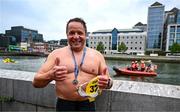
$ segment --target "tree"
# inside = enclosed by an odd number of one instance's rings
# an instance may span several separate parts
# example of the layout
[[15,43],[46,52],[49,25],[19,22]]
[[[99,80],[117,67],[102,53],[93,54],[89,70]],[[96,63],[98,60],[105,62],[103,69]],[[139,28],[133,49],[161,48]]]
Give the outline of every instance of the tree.
[[126,46],[124,43],[125,42],[121,42],[121,43],[122,44],[118,45],[118,52],[123,52],[123,53],[129,48],[127,47]]
[[102,53],[104,53],[105,48],[104,50],[104,44],[101,42],[99,42],[96,49],[97,50]]
[[171,53],[175,53],[180,52],[180,44],[176,43],[174,43],[171,47],[170,49]]

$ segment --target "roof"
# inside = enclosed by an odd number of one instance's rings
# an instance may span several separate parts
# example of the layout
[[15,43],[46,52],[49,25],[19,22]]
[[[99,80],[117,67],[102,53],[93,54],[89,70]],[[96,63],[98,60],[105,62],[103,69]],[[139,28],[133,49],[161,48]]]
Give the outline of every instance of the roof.
[[174,8],[169,11],[171,12],[177,12],[179,9],[175,7]]
[[115,28],[111,29],[106,29],[98,30],[91,33],[112,33],[112,32],[114,29],[118,31],[119,32],[123,33],[130,32],[144,32],[140,29],[118,29]]
[[163,5],[161,3],[157,2],[154,3],[150,6],[158,6]]
[[135,23],[135,26],[142,26],[145,25],[140,22],[139,21],[136,25]]

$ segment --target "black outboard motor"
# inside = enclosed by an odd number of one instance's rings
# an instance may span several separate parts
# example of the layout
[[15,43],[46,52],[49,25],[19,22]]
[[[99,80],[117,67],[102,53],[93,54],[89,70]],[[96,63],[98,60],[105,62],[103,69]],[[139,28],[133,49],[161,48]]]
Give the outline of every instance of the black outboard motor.
[[116,71],[118,71],[118,68],[115,66],[113,66],[113,70]]

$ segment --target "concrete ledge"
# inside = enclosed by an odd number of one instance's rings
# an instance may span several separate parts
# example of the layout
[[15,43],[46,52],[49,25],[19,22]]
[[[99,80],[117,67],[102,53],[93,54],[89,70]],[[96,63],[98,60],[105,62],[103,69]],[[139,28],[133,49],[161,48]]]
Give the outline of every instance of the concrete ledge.
[[[149,83],[129,81],[118,80],[114,80],[114,84],[111,90],[104,90],[102,95],[98,96],[96,102],[96,107],[98,111],[104,111],[108,112],[115,111],[180,111],[180,86],[169,85]],[[12,102],[3,102],[5,103],[0,102],[0,111],[37,111],[35,112],[48,110],[53,111],[55,110],[55,105],[56,99],[54,87],[53,83],[49,84],[47,87],[39,89],[32,87],[32,80],[35,74],[36,73],[30,72],[19,71],[11,70],[6,70],[0,69],[0,96],[11,97],[16,100]]]

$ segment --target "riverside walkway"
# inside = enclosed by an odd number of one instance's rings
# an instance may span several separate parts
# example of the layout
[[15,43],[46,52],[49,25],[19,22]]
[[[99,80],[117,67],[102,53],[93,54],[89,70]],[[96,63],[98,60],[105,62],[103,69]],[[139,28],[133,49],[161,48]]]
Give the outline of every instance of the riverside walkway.
[[176,63],[180,63],[180,56],[178,57],[179,56],[174,57],[176,56],[172,57],[162,56],[149,56],[145,55],[147,56],[142,56],[130,55],[116,54],[112,54],[110,55],[104,55],[105,59],[110,60],[143,60],[141,59],[148,60],[152,60],[154,62],[165,62]]

